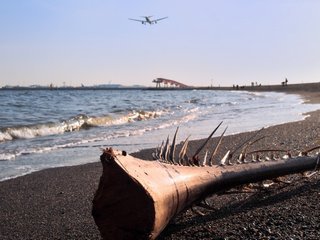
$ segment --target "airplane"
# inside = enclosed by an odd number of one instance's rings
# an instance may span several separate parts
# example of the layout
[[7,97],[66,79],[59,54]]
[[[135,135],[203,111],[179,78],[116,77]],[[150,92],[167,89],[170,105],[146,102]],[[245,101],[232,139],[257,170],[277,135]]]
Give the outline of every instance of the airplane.
[[142,16],[140,17],[145,18],[145,20],[131,19],[130,17],[129,20],[137,21],[140,22],[145,25],[147,23],[151,25],[151,24],[155,24],[159,21],[167,18],[169,17],[158,18],[160,19],[151,20],[152,16]]

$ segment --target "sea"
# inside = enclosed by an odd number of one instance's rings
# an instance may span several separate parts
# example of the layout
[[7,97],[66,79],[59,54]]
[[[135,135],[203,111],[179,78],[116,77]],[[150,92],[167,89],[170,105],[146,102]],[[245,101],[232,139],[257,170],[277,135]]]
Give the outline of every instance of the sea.
[[281,123],[297,121],[304,119],[307,113],[320,108],[320,104],[303,104],[302,98],[298,95],[275,92],[220,91],[208,90],[83,90],[34,90],[0,90],[0,181],[20,176],[44,169],[58,167],[76,165],[99,161],[101,150],[107,147],[111,147],[131,153],[143,149],[157,147],[169,135],[171,139],[177,127],[179,127],[178,142],[183,141],[187,136],[191,135],[190,139],[199,139],[206,138],[219,123],[223,121],[221,129],[217,133],[217,137],[227,127],[227,135],[248,131],[256,130]]

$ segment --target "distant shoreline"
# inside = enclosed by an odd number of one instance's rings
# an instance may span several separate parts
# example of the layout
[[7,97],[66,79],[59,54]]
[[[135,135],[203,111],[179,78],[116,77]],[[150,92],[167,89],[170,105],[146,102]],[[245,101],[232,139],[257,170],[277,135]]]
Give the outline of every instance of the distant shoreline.
[[149,90],[168,91],[177,90],[181,91],[190,90],[218,90],[231,91],[235,90],[252,91],[268,91],[291,92],[302,92],[300,91],[315,92],[320,91],[320,82],[315,83],[302,83],[298,84],[278,85],[272,85],[250,86],[234,86],[230,87],[224,86],[192,87],[193,86],[183,88],[171,87],[162,87],[158,88],[154,87],[97,87],[93,86],[83,87],[40,87],[42,86],[36,87],[25,87],[21,86],[13,87],[4,87],[0,88],[0,91],[15,90],[121,90]]

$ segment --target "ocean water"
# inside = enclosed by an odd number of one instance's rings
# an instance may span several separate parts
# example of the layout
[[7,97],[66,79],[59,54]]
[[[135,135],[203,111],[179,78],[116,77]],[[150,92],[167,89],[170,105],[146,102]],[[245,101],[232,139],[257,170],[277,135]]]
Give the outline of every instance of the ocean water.
[[12,90],[0,91],[0,181],[23,175],[46,168],[75,165],[91,162],[99,161],[101,149],[110,146],[130,153],[141,149],[159,146],[169,133],[171,138],[176,128],[181,127],[178,138],[179,142],[191,134],[191,139],[206,138],[220,121],[224,121],[218,135],[228,126],[227,134],[254,130],[281,123],[301,120],[306,116],[302,114],[320,108],[320,104],[303,104],[300,96],[274,92],[260,93],[241,91],[188,90],[184,91],[112,90],[27,90],[20,91]]

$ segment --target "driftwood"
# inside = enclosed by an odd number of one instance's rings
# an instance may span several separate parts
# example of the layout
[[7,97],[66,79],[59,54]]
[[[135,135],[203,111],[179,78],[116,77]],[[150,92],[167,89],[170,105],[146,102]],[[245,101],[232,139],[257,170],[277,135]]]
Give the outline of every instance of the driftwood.
[[[103,239],[155,239],[173,218],[179,213],[204,199],[212,194],[245,184],[252,183],[285,175],[319,169],[320,163],[319,155],[313,156],[308,156],[309,150],[304,151],[298,156],[293,158],[288,151],[284,158],[276,158],[274,153],[285,150],[267,149],[248,152],[248,148],[257,141],[261,139],[253,140],[256,135],[239,145],[238,149],[243,148],[237,159],[233,159],[235,151],[229,151],[221,160],[219,165],[212,165],[212,159],[215,155],[223,137],[224,131],[217,144],[213,149],[210,158],[199,159],[198,154],[207,145],[208,141],[220,125],[219,125],[191,158],[186,156],[186,150],[188,143],[188,138],[184,143],[177,159],[175,159],[175,151],[176,131],[171,147],[168,139],[154,154],[155,160],[148,161],[135,158],[123,152],[117,151],[110,148],[105,149],[100,158],[103,166],[103,173],[93,201],[92,214]],[[261,159],[259,153],[263,155],[267,152],[272,155]],[[247,163],[249,155],[254,157]]]

